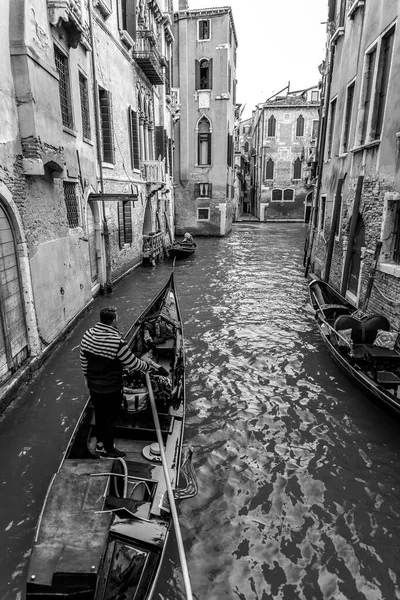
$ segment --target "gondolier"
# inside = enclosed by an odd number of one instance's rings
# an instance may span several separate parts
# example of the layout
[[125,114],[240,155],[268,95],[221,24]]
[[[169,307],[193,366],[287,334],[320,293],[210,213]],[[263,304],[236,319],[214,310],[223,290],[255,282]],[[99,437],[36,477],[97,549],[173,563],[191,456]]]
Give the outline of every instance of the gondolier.
[[114,447],[114,430],[123,399],[123,369],[140,371],[144,373],[149,371],[151,365],[136,357],[129,348],[117,328],[118,315],[115,307],[108,307],[100,310],[100,322],[86,332],[83,337],[80,348],[80,357],[82,369],[90,392],[90,397],[95,409],[96,433],[97,440],[96,451],[100,457],[124,457],[125,453]]

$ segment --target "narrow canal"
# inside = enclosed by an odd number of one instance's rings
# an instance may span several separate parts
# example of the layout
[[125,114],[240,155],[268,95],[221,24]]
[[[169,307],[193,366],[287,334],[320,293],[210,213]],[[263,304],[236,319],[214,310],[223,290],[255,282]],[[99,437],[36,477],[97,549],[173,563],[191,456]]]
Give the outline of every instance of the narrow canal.
[[[307,311],[307,292],[302,263],[305,230],[303,224],[290,225],[239,223],[227,239],[199,239],[196,255],[176,264],[176,279],[186,329],[188,414],[185,440],[192,445],[199,488],[199,495],[178,505],[193,592],[195,600],[400,600],[400,568],[398,559],[400,542],[400,424],[360,394],[332,364],[314,328],[312,316]],[[78,362],[78,347],[83,332],[97,320],[98,310],[109,303],[118,306],[122,331],[137,316],[166,280],[172,263],[164,262],[155,269],[141,267],[116,287],[113,296],[96,299],[94,310],[84,318],[47,364],[35,381],[0,419],[0,542],[1,554],[0,599],[22,600],[27,560],[36,522],[49,480],[59,461],[85,399],[85,390]],[[173,537],[154,600],[182,600],[185,594]]]

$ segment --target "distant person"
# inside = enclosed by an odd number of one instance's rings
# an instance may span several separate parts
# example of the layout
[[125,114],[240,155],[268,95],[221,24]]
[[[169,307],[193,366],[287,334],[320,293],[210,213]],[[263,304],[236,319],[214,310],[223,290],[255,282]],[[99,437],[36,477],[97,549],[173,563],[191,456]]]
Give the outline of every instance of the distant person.
[[187,231],[184,235],[183,242],[190,243],[194,243],[194,239],[192,235],[188,232]]
[[144,373],[149,371],[150,365],[134,355],[122,337],[117,327],[118,318],[116,308],[109,307],[100,310],[100,321],[86,332],[83,337],[80,348],[80,357],[82,369],[90,392],[90,397],[95,409],[96,437],[96,452],[102,457],[123,458],[126,454],[114,446],[115,427],[123,399],[123,369],[140,371]]

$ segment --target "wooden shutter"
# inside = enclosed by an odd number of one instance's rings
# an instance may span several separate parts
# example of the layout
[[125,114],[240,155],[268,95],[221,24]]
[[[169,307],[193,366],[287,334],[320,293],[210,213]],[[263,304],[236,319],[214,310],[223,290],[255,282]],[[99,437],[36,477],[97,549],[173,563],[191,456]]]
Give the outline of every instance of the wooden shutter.
[[165,166],[167,169],[168,151],[168,139],[167,132],[164,128],[163,133],[163,158],[165,158]]
[[133,240],[132,225],[132,201],[124,201],[123,204],[124,231],[124,242],[130,244],[131,244]]
[[136,41],[136,0],[126,0],[126,29],[129,34],[134,41]]
[[304,119],[302,115],[300,115],[297,120],[296,129],[296,136],[303,136],[304,134]]
[[119,200],[118,205],[118,223],[119,241],[119,245],[120,249],[123,248],[124,244],[124,215],[123,202]]
[[198,90],[200,89],[200,61],[196,59],[195,62],[195,89]]
[[101,119],[102,139],[103,161],[114,164],[114,149],[113,130],[112,107],[112,96],[110,92],[100,88],[99,93]]
[[131,164],[133,169],[140,169],[140,161],[139,138],[139,132],[137,116],[137,112],[130,107],[128,109],[128,119],[130,132],[130,136],[131,144],[130,142],[131,152]]
[[211,133],[207,133],[209,134],[206,134],[208,138],[208,165],[211,165],[211,160],[212,156],[211,149],[211,142],[212,138],[211,137]]
[[162,160],[164,157],[164,130],[162,126],[156,126],[155,129],[155,134],[156,156],[156,160],[158,160],[160,156]]
[[212,89],[213,85],[213,60],[211,57],[208,62],[208,74],[209,86],[208,84],[209,89]]
[[172,149],[173,142],[171,138],[169,138],[168,141],[168,148],[169,168],[169,172],[171,176],[173,173],[173,147]]

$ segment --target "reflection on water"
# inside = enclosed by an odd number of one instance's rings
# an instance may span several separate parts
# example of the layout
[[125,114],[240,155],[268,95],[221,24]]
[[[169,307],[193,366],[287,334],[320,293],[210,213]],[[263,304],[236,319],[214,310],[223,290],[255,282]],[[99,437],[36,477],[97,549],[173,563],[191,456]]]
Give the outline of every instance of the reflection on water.
[[[396,552],[400,542],[398,522],[400,511],[399,424],[359,394],[332,365],[315,331],[312,318],[306,309],[307,293],[302,264],[304,226],[248,225],[242,224],[225,240],[199,240],[198,256],[176,267],[187,342],[188,372],[187,383],[188,403],[186,439],[194,448],[194,460],[199,486],[197,498],[180,503],[180,515],[194,597],[198,600],[240,599],[325,600],[388,600],[400,598],[400,569]],[[157,591],[157,599],[172,600],[184,597],[177,554],[171,542],[170,555]]]

